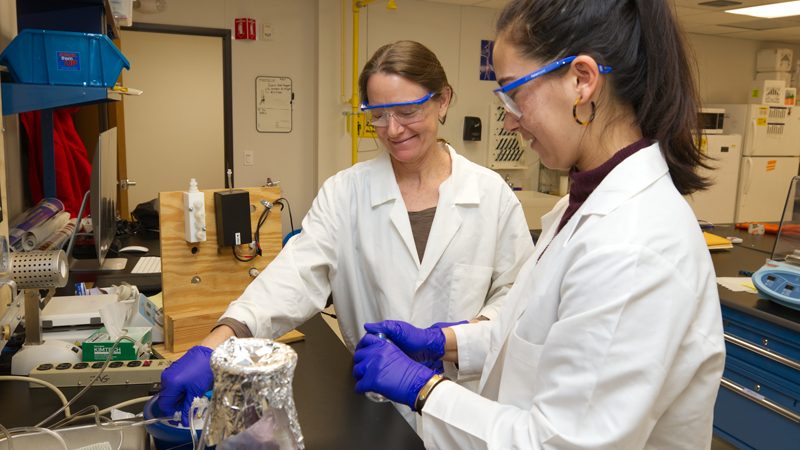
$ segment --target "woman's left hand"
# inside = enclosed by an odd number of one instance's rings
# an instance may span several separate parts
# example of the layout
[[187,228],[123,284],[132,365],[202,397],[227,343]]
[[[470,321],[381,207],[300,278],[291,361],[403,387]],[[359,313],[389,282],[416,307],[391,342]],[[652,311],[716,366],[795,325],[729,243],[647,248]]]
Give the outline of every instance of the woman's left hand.
[[359,343],[354,354],[354,362],[353,375],[357,382],[355,388],[357,393],[375,392],[383,395],[393,401],[405,404],[413,409],[420,390],[431,377],[435,374],[434,370],[414,361],[393,344],[371,334],[366,334]]

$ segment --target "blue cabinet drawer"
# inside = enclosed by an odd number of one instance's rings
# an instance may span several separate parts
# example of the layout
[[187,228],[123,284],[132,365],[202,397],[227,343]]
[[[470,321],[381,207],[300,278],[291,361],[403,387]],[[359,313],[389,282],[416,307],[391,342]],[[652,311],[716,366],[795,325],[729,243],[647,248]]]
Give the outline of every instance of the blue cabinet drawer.
[[723,305],[722,309],[723,323],[726,334],[730,335],[793,361],[800,362],[800,333],[777,325]]
[[714,425],[714,433],[739,448],[746,449],[772,449],[777,450],[786,449],[796,450],[800,441],[800,416],[795,417],[790,414],[784,414],[780,407],[776,407],[767,399],[762,398],[758,393],[754,393],[723,378],[715,406]]
[[800,333],[736,310],[723,306],[722,310],[726,344],[726,360],[722,383],[715,407],[714,430],[717,435],[741,448],[797,449],[800,441]]

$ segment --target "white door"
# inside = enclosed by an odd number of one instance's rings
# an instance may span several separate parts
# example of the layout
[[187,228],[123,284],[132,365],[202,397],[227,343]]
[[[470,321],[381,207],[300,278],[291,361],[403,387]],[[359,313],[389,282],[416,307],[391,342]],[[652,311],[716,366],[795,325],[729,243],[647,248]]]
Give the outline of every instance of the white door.
[[797,175],[800,158],[796,157],[743,157],[741,163],[740,178],[737,203],[736,222],[780,222],[786,198],[793,176]]
[[188,188],[190,178],[196,178],[201,189],[224,188],[224,153],[223,40],[218,37],[132,31],[122,31],[123,52],[131,63],[131,68],[124,78],[126,86],[143,90],[142,96],[129,96],[125,100],[126,143],[128,178],[138,183],[128,191],[130,209],[141,203],[157,197],[159,192],[184,190]]
[[710,158],[709,163],[715,169],[700,171],[701,175],[710,179],[714,183],[709,189],[687,196],[687,200],[692,207],[697,218],[716,224],[727,223],[733,223],[736,204],[736,197],[741,155],[741,135],[703,135],[700,149]]

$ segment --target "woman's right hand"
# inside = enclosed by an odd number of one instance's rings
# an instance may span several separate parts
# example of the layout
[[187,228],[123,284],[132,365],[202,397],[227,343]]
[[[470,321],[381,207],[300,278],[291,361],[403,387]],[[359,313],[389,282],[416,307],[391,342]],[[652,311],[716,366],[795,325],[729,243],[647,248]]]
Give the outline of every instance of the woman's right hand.
[[189,413],[192,402],[195,397],[202,397],[213,385],[213,375],[210,365],[210,360],[213,350],[208,347],[199,345],[191,348],[180,358],[162,372],[161,381],[161,390],[158,397],[158,407],[165,416],[171,417],[178,408],[181,412],[181,421],[184,426],[189,426]]
[[425,363],[440,360],[445,351],[445,337],[441,329],[437,327],[432,327],[425,329],[418,328],[408,323],[402,321],[389,320],[376,323],[365,323],[364,328],[371,334],[382,333],[406,354],[416,361]]

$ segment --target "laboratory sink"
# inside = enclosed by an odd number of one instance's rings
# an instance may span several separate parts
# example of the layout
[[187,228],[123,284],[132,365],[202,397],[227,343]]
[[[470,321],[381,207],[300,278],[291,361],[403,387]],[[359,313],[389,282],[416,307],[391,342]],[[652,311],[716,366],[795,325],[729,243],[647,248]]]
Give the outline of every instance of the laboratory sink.
[[[87,425],[56,430],[65,441],[68,449],[77,449],[87,447],[95,449],[141,450],[147,448],[146,444],[147,436],[143,426],[134,426],[121,429],[102,429],[94,425]],[[63,447],[55,437],[43,432],[34,432],[14,436],[12,441],[14,449],[63,450]],[[0,448],[6,448],[5,436],[0,441]]]
[[541,217],[552,209],[561,197],[536,191],[525,190],[521,191],[514,191],[522,206],[525,217],[528,224],[528,228],[532,230],[539,230],[542,228],[541,223]]

